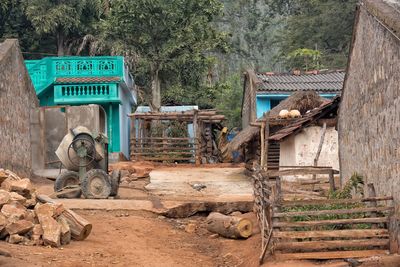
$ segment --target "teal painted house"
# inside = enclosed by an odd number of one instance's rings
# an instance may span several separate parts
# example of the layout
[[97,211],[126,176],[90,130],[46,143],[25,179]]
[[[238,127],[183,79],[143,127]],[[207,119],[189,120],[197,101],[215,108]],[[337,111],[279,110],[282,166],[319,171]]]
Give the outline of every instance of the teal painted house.
[[136,104],[136,96],[133,78],[126,65],[123,57],[115,56],[106,56],[104,57],[49,57],[38,60],[26,60],[25,63],[40,102],[40,106],[55,106],[99,104],[104,110],[107,117],[107,135],[109,139],[109,152],[121,152],[129,159],[129,119],[127,115],[132,112],[132,106]]
[[340,70],[338,71],[312,71],[304,73],[298,73],[294,74],[290,73],[257,73],[249,69],[245,74],[244,81],[244,90],[242,106],[242,127],[245,128],[252,122],[259,118],[266,112],[277,106],[280,102],[288,97],[295,91],[315,91],[321,96],[325,98],[331,99],[340,94],[342,89],[345,76],[345,72]]

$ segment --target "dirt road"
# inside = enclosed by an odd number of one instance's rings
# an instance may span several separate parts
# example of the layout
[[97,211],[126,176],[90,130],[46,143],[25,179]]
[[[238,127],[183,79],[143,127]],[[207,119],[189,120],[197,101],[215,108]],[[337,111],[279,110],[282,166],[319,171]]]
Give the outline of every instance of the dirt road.
[[[97,266],[236,266],[252,266],[246,253],[238,254],[237,250],[244,245],[249,248],[253,248],[258,242],[257,237],[242,241],[228,240],[221,238],[212,238],[208,232],[200,225],[205,219],[200,217],[182,220],[173,220],[148,214],[131,214],[124,212],[86,211],[78,212],[93,223],[93,231],[87,240],[80,242],[74,242],[62,248],[36,247],[17,245],[12,245],[0,241],[0,248],[10,251],[13,257],[9,258],[0,257],[0,266]],[[193,223],[196,227],[194,233],[185,232],[186,225]]]

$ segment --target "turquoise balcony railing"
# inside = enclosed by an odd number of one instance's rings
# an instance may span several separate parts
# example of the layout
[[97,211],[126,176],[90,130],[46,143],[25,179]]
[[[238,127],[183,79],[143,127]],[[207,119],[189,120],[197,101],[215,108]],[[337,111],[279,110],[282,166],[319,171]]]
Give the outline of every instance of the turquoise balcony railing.
[[91,103],[116,102],[120,102],[119,93],[119,89],[116,84],[111,84],[106,83],[102,84],[93,84],[71,85],[54,85],[54,102],[57,104],[82,104]]
[[124,58],[119,56],[112,56],[108,57],[50,57],[39,60],[26,60],[25,63],[36,91],[39,96],[42,93],[50,86],[57,81],[57,78],[65,78],[110,77],[120,77],[123,86],[126,86],[132,93],[135,100],[136,98],[135,92],[131,90],[134,88],[133,79],[127,67],[124,62]]

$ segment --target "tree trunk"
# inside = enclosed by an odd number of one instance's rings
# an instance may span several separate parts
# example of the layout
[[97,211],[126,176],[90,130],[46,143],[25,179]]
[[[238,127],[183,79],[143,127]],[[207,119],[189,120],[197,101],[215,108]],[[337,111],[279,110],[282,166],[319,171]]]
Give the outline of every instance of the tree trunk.
[[217,233],[222,236],[229,238],[235,238],[233,239],[243,238],[247,238],[251,236],[253,227],[252,223],[249,219],[232,216],[227,216],[217,212],[211,212],[207,218],[207,228],[210,232]]
[[159,112],[161,107],[161,82],[159,76],[159,65],[155,63],[154,62],[151,66],[151,89],[152,95],[151,104],[150,106],[153,112],[154,111]]
[[61,32],[57,33],[57,55],[59,56],[63,56],[65,55],[64,48],[64,36]]

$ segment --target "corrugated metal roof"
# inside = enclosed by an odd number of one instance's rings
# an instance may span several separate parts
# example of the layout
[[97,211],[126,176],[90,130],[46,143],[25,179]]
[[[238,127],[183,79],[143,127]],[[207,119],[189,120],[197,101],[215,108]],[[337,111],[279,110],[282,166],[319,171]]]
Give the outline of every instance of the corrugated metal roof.
[[269,137],[268,139],[272,141],[280,141],[288,136],[289,136],[303,128],[308,126],[312,122],[317,120],[327,112],[331,112],[333,110],[338,108],[340,97],[336,97],[331,101],[325,102],[319,107],[313,110],[309,113],[304,115],[304,116],[293,121],[293,122],[279,130]]
[[302,74],[298,75],[290,74],[276,74],[256,73],[257,77],[259,80],[258,87],[258,91],[289,91],[310,90],[319,92],[334,93],[339,93],[342,89],[345,76],[345,71],[335,71],[333,72],[322,73],[312,74]]
[[92,83],[111,82],[117,82],[121,81],[121,78],[119,77],[75,77],[71,78],[70,77],[66,78],[58,78],[56,79],[56,83]]

